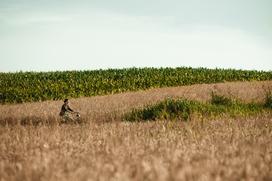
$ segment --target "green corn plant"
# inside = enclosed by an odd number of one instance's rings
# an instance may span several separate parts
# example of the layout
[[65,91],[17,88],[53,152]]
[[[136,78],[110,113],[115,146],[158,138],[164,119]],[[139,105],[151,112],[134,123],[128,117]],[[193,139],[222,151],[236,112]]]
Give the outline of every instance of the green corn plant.
[[228,69],[216,69],[179,67],[177,68],[136,68],[114,69],[103,70],[83,71],[72,71],[40,72],[27,72],[5,73],[0,73],[0,103],[10,103],[31,102],[49,100],[56,100],[68,97],[74,98],[84,96],[92,96],[110,94],[131,91],[143,90],[151,88],[178,86],[206,83],[213,83],[231,81],[272,80],[272,72],[256,71],[248,71]]

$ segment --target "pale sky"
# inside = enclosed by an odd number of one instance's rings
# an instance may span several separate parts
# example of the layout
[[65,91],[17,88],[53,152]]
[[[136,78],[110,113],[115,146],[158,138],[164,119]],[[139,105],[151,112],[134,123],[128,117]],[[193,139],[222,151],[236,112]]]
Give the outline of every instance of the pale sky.
[[134,67],[178,67],[183,66],[217,68],[251,69],[258,70],[272,70],[272,0],[266,0],[88,0],[0,0],[0,72],[29,71],[81,70]]

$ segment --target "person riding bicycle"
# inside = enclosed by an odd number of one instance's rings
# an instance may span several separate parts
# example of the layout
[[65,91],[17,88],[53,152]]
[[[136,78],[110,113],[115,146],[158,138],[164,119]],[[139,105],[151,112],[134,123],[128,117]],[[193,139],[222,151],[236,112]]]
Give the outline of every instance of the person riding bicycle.
[[70,108],[69,104],[69,100],[67,98],[66,100],[65,98],[64,103],[61,108],[61,110],[59,114],[65,121],[72,120],[73,120],[73,117],[70,115],[74,113],[78,114],[78,112],[76,112]]

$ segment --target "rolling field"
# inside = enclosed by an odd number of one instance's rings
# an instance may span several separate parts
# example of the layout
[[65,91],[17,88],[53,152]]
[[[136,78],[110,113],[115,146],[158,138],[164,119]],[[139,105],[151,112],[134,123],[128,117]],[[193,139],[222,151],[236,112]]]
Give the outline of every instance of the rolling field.
[[[161,120],[142,122],[128,122],[122,121],[122,116],[134,108],[141,108],[164,100],[168,98],[183,98],[203,102],[209,102],[213,92],[247,103],[264,103],[267,91],[272,90],[272,81],[252,81],[250,82],[235,82],[212,84],[199,84],[187,86],[163,88],[156,88],[144,91],[128,92],[119,94],[71,99],[71,107],[81,112],[82,118],[87,123],[78,125],[68,124],[57,125],[58,114],[63,101],[50,101],[16,104],[0,105],[0,123],[6,122],[0,128],[0,180],[136,180],[272,180],[272,112],[264,112],[249,116],[233,117],[226,115],[218,117],[193,116],[190,121],[185,122],[180,120]],[[36,119],[40,120],[37,125],[19,125],[22,120],[36,121]]]
[[179,86],[208,83],[215,83],[235,81],[261,81],[272,80],[272,72],[228,69],[214,69],[200,68],[180,67],[178,68],[138,68],[116,69],[85,71],[44,72],[27,72],[5,73],[0,73],[0,103],[14,103],[33,102],[49,100],[60,100],[69,97],[69,98],[88,97],[92,96],[113,94],[131,91],[148,90],[146,89]]

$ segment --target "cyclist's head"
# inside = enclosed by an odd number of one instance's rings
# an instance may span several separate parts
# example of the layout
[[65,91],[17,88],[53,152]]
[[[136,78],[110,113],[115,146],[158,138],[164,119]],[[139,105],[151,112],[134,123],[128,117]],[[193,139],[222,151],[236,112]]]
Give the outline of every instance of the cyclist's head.
[[69,100],[67,98],[66,100],[65,98],[64,103],[68,104]]

